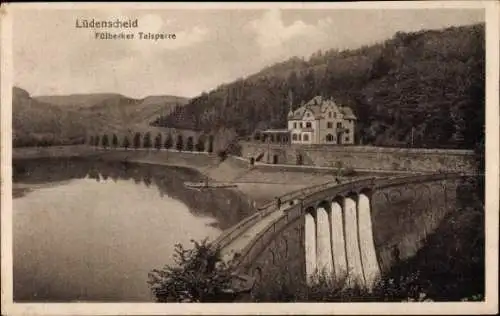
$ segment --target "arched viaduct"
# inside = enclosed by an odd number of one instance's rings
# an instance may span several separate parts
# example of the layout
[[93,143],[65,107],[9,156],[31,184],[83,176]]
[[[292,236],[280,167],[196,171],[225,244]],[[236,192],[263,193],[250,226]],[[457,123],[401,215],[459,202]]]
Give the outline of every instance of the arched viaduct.
[[349,270],[348,281],[370,288],[379,276],[399,261],[412,257],[425,243],[427,236],[431,234],[449,212],[459,210],[467,206],[468,198],[472,196],[475,177],[458,174],[427,174],[379,178],[366,178],[344,183],[328,183],[294,192],[282,197],[282,206],[278,211],[276,203],[270,203],[223,234],[214,243],[219,246],[226,260],[233,259],[240,273],[252,276],[254,281],[253,291],[257,291],[264,280],[273,280],[278,276],[293,281],[309,282],[311,276],[319,271],[342,277]]

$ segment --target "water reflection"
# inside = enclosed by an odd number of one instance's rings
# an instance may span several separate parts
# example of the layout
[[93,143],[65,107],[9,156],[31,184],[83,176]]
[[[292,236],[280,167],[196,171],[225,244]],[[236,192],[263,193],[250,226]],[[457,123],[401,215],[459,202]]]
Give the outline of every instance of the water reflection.
[[169,168],[150,165],[128,164],[100,161],[87,161],[80,159],[47,159],[43,160],[14,162],[15,195],[13,220],[14,242],[14,300],[19,301],[111,301],[115,302],[132,301],[150,301],[151,297],[146,281],[148,272],[171,262],[173,247],[176,242],[188,243],[190,239],[213,238],[251,212],[247,199],[236,191],[222,190],[194,191],[183,187],[183,181],[197,181],[201,179],[200,173],[184,168]]
[[[115,183],[121,180],[132,180],[137,184],[144,184],[149,187],[153,186],[157,188],[160,196],[173,198],[182,201],[194,215],[211,216],[217,220],[213,225],[222,230],[229,228],[253,212],[251,200],[246,196],[233,189],[219,189],[195,190],[184,187],[184,182],[199,181],[205,179],[198,171],[183,167],[173,167],[134,163],[130,162],[115,162],[84,159],[80,158],[62,159],[42,159],[19,161],[13,162],[13,183],[38,184],[66,181],[72,179],[82,179],[87,177],[98,181],[112,179]],[[15,198],[20,197],[32,191],[34,187],[15,187],[13,193]]]

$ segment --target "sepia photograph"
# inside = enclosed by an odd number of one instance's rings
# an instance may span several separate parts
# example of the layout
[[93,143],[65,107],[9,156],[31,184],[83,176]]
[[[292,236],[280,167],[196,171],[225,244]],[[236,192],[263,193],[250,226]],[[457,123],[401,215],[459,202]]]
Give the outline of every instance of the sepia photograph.
[[499,71],[499,6],[495,1],[361,2],[347,3],[158,3],[6,4],[1,7],[2,211],[2,315],[109,315],[297,313],[301,314],[484,313],[498,313]]

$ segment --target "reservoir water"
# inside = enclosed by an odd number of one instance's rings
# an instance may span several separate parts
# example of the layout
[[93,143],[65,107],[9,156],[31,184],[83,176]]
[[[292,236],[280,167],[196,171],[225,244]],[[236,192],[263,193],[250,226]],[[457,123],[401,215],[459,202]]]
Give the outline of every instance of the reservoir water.
[[174,244],[179,243],[189,246],[191,239],[200,240],[204,238],[214,239],[225,229],[233,225],[252,212],[251,201],[237,191],[222,189],[201,191],[189,189],[183,186],[183,181],[199,181],[202,175],[191,169],[115,162],[93,161],[78,159],[40,159],[14,161],[13,239],[14,301],[36,301],[59,302],[82,301],[124,302],[153,301],[147,283],[149,271],[172,263]]

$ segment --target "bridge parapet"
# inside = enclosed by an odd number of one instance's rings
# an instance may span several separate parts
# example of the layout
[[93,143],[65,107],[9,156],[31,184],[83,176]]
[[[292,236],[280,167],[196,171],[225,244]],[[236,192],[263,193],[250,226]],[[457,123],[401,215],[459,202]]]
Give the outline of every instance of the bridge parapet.
[[[213,243],[215,247],[224,248],[235,239],[246,231],[250,227],[262,219],[275,211],[278,211],[276,206],[276,201],[271,201],[257,208],[257,212],[247,217],[221,234]],[[292,191],[281,196],[279,198],[283,207],[295,205],[302,199],[311,194],[320,191],[339,185],[339,182],[335,181],[330,181],[328,182],[305,188]],[[375,177],[365,177],[363,178],[358,178],[356,181],[372,179]]]

